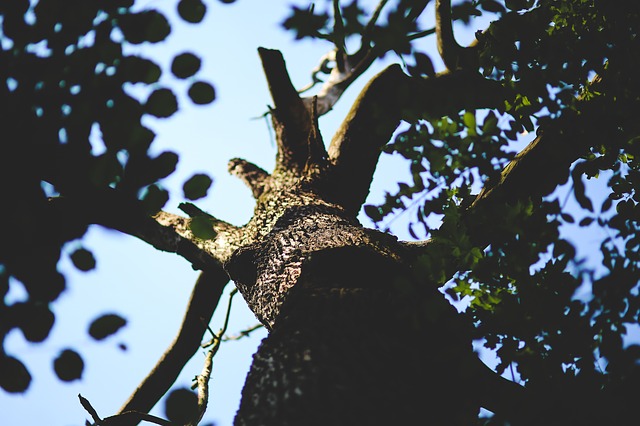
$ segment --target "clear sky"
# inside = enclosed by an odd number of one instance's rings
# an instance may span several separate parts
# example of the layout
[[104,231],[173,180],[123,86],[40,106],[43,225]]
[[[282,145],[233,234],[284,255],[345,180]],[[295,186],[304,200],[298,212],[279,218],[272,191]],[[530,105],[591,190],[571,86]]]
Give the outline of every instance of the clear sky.
[[[198,274],[185,260],[173,254],[161,253],[135,238],[93,227],[82,244],[93,251],[98,263],[96,270],[88,273],[76,272],[66,257],[59,267],[67,273],[68,288],[54,305],[56,322],[50,338],[42,344],[28,344],[16,329],[8,338],[8,351],[26,362],[33,376],[31,388],[24,395],[9,395],[0,391],[0,425],[33,426],[37,425],[68,426],[82,425],[88,416],[78,402],[77,393],[87,397],[102,417],[114,414],[170,343],[178,329],[193,284]],[[294,42],[292,34],[283,30],[280,25],[292,4],[307,4],[301,0],[240,0],[228,6],[212,0],[206,2],[209,7],[203,24],[185,25],[175,15],[175,0],[151,0],[137,3],[167,11],[174,30],[167,41],[154,46],[141,46],[139,50],[158,61],[165,70],[161,82],[174,88],[179,97],[180,111],[169,120],[149,120],[148,125],[158,133],[154,150],[173,150],[181,156],[177,172],[164,182],[173,194],[165,210],[179,212],[176,207],[182,200],[181,185],[194,173],[204,172],[213,177],[214,183],[207,197],[196,202],[199,207],[222,219],[237,225],[245,224],[252,214],[253,202],[249,190],[237,179],[226,175],[226,163],[233,157],[245,158],[270,171],[274,161],[275,150],[266,121],[260,117],[271,103],[257,53],[258,46],[282,50],[295,86],[302,87],[309,82],[311,70],[332,46],[321,42]],[[265,332],[261,329],[250,338],[224,344],[214,360],[209,408],[204,420],[223,426],[230,426],[239,403],[240,393],[253,353]],[[197,76],[213,82],[218,99],[210,106],[194,107],[186,96],[186,85],[173,79],[168,70],[171,54],[189,50],[203,57],[203,68]],[[353,100],[367,80],[395,57],[388,55],[351,87],[333,111],[320,119],[321,130],[327,143]],[[407,179],[407,167],[397,158],[384,156],[376,175],[369,202],[381,202],[385,190],[393,191],[398,181]],[[56,380],[51,361],[67,346],[79,352],[85,360],[85,370],[81,380],[66,384]],[[93,341],[86,332],[90,320],[105,312],[116,312],[128,319],[128,325],[118,333],[102,342]],[[231,334],[256,324],[256,320],[239,296],[235,298],[229,330]],[[204,355],[202,350],[185,368],[176,385],[189,387],[193,377],[201,371]],[[392,229],[400,238],[409,239],[405,229],[406,221],[398,220]],[[221,327],[224,302],[211,323],[214,331]],[[10,298],[24,297],[18,285],[12,285]],[[428,40],[424,49],[436,59],[433,41]],[[472,31],[458,31],[459,40],[463,42],[471,37]],[[425,13],[430,20],[433,12],[431,6]],[[318,8],[331,2],[317,1]],[[162,409],[155,408],[154,414],[163,415]],[[377,3],[369,0],[362,5]]]

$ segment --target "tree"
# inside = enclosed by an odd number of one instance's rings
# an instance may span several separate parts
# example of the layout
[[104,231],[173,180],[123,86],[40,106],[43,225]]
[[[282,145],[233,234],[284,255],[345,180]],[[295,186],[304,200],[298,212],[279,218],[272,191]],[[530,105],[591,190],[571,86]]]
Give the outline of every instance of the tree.
[[[632,412],[632,387],[637,375],[638,346],[625,344],[626,326],[638,323],[638,239],[636,138],[638,5],[591,0],[539,1],[435,1],[435,28],[418,25],[430,1],[381,2],[368,14],[356,2],[294,9],[283,24],[301,38],[321,38],[334,46],[312,79],[327,75],[316,95],[305,97],[292,84],[280,51],[261,48],[259,52],[273,101],[270,111],[278,152],[275,168],[270,173],[242,159],[231,160],[228,170],[246,183],[257,202],[252,220],[240,227],[221,221],[189,202],[180,206],[186,217],[160,210],[168,198],[158,182],[175,169],[176,155],[149,156],[153,133],[142,124],[144,114],[169,117],[178,107],[169,88],[154,88],[143,103],[125,89],[124,82],[155,83],[160,67],[123,49],[130,43],[161,40],[170,32],[167,20],[158,11],[136,11],[130,2],[40,2],[33,6],[26,1],[3,6],[3,91],[7,157],[17,160],[17,170],[2,176],[6,194],[17,201],[3,212],[2,276],[5,290],[10,276],[22,282],[30,296],[26,302],[3,306],[3,336],[18,326],[30,341],[44,341],[54,319],[49,307],[65,286],[56,266],[64,243],[81,237],[88,224],[98,224],[142,239],[157,249],[179,254],[202,272],[194,288],[180,338],[112,421],[136,422],[167,392],[179,370],[199,346],[223,287],[230,277],[256,316],[270,332],[255,354],[236,424],[376,424],[391,423],[462,424],[623,424]],[[404,183],[379,206],[365,205],[363,210],[378,223],[395,211],[416,211],[414,225],[423,225],[425,241],[403,242],[388,233],[364,228],[355,218],[365,202],[381,151],[398,152],[409,160],[412,183]],[[370,80],[326,149],[317,120],[332,109],[346,88],[379,58],[394,53],[406,66],[392,65]],[[208,368],[221,337],[214,336],[204,372],[198,378],[199,398],[183,391],[171,395],[166,414],[180,424],[193,424],[206,408]],[[602,260],[597,268],[583,263],[562,228],[600,226],[611,235],[601,243]],[[31,378],[19,359],[2,351],[1,386],[9,392],[24,392]],[[459,46],[451,22],[489,14],[495,19],[469,47]],[[171,70],[178,79],[194,76],[200,66],[196,55],[181,52],[172,60]],[[82,368],[82,359],[71,349],[58,357],[56,370],[62,380],[74,378]],[[497,372],[487,369],[472,351],[471,341],[480,340],[499,357]],[[439,71],[428,55],[417,50],[416,40],[434,35],[445,69]],[[185,196],[195,201],[205,193],[212,179],[198,173],[185,184]],[[91,324],[95,339],[116,331],[124,319],[106,315]],[[216,95],[210,84],[196,80],[187,91],[196,104],[211,102]],[[177,9],[187,22],[198,22],[206,10],[201,2],[181,0]],[[596,206],[582,178],[608,177],[605,196]],[[508,149],[524,129],[538,136],[516,155]],[[569,212],[556,189],[567,181],[579,209]],[[106,150],[98,155],[91,151],[91,127],[98,122]],[[71,257],[80,269],[93,268],[92,254],[81,248]],[[500,377],[507,367],[518,371],[522,385]],[[438,289],[467,306],[460,314]],[[495,413],[490,419],[477,420],[480,406]],[[176,412],[175,407],[192,407],[191,412]]]

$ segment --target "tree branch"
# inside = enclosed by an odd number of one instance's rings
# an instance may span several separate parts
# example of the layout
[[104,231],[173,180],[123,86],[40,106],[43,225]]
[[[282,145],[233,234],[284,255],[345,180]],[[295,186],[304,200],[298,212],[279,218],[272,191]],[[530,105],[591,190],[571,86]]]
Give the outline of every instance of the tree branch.
[[139,238],[159,250],[178,254],[189,261],[195,269],[219,269],[226,258],[234,248],[227,243],[230,235],[238,234],[240,229],[223,221],[210,217],[212,226],[218,234],[216,240],[206,241],[196,238],[189,229],[190,219],[164,212],[151,216],[140,201],[119,193],[118,191],[109,189],[90,192],[77,195],[55,197],[48,200],[53,214],[57,215],[62,223],[97,224]]
[[201,273],[194,286],[179,332],[174,340],[148,375],[128,399],[119,411],[119,415],[129,411],[143,412],[147,414],[174,383],[185,364],[189,361],[200,347],[203,337],[226,284],[230,279],[223,270],[208,270]]
[[446,66],[451,72],[461,68],[477,70],[477,61],[475,49],[475,42],[472,46],[465,48],[459,45],[455,39],[452,25],[451,4],[451,0],[436,0],[435,13],[436,11],[436,27],[437,45],[438,51]]
[[486,79],[478,74],[461,71],[441,74],[433,78],[410,77],[403,73],[398,65],[392,65],[372,79],[355,102],[351,110],[336,133],[329,148],[329,158],[333,166],[334,190],[337,202],[355,216],[366,198],[376,165],[382,148],[390,139],[402,119],[412,121],[420,117],[413,115],[408,115],[412,110],[423,116],[442,116],[455,113],[462,109],[484,108],[500,106],[506,98],[506,89],[495,81]]
[[270,93],[275,105],[275,109],[271,111],[278,149],[276,164],[276,169],[285,169],[302,170],[307,160],[307,141],[312,125],[309,110],[301,98],[290,80],[282,54],[277,50],[259,48],[258,50],[268,84]]
[[269,173],[256,165],[240,158],[234,158],[229,161],[228,166],[228,170],[230,174],[239,177],[250,189],[254,198],[256,199],[260,197],[265,188],[270,178]]

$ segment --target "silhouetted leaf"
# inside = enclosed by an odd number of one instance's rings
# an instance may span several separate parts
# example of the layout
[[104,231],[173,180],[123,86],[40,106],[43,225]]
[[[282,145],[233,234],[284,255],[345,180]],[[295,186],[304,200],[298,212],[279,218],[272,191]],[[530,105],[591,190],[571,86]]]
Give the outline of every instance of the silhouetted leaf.
[[163,178],[168,176],[175,171],[179,158],[177,154],[173,152],[166,151],[163,152],[157,157],[152,160],[152,166],[154,170],[155,175],[158,179]]
[[191,99],[195,104],[202,105],[210,103],[215,99],[215,91],[212,85],[205,82],[199,81],[192,84],[188,90],[188,94]]
[[208,176],[204,174],[194,174],[190,179],[185,182],[183,186],[184,197],[191,200],[195,200],[206,196],[207,192],[210,187],[212,183],[212,179]]
[[412,75],[417,76],[426,76],[431,77],[435,75],[435,70],[431,57],[423,53],[417,52],[414,54],[415,66],[410,68]]
[[53,366],[56,374],[60,380],[68,382],[80,379],[84,368],[84,362],[78,353],[70,349],[64,349],[54,361]]
[[306,37],[316,37],[319,33],[326,25],[329,17],[327,13],[318,14],[314,14],[313,8],[307,9],[301,9],[294,6],[292,8],[292,15],[285,20],[283,24],[284,28],[296,31],[296,39],[300,39]]
[[137,56],[126,56],[121,59],[118,68],[119,75],[126,81],[134,83],[142,83],[149,84],[157,82],[161,75],[161,68],[151,60]]
[[206,13],[206,5],[200,0],[180,0],[177,6],[178,12],[181,18],[187,22],[192,23],[197,23],[201,22],[204,17]]
[[483,10],[494,13],[501,13],[505,11],[504,5],[503,7],[498,1],[492,0],[480,0],[480,5]]
[[29,387],[31,380],[31,376],[24,364],[14,357],[4,356],[0,356],[0,387],[10,393],[20,393],[25,391]]
[[146,112],[159,118],[167,118],[174,114],[178,108],[178,103],[175,95],[169,88],[160,88],[152,92],[147,99],[145,106]]
[[76,268],[82,271],[89,271],[95,268],[96,264],[96,261],[93,255],[90,251],[83,248],[80,248],[71,253],[70,257],[73,263]]
[[166,190],[162,189],[155,185],[150,185],[152,186],[147,187],[142,197],[143,204],[146,210],[149,214],[153,214],[159,211],[165,205],[169,198],[169,194]]
[[172,62],[171,69],[172,73],[178,78],[183,79],[190,77],[197,73],[201,66],[201,62],[200,58],[195,55],[191,53],[185,52],[175,57]]
[[145,42],[157,43],[163,40],[171,33],[171,27],[165,16],[155,10],[141,11],[143,12],[125,14],[118,18],[118,22],[124,36],[127,41],[133,44],[139,44]]
[[12,316],[15,323],[21,330],[26,340],[33,342],[43,342],[49,334],[53,326],[55,320],[55,316],[47,304],[40,302],[36,303],[28,301],[29,302],[17,303],[9,307],[9,314]]
[[197,417],[198,411],[198,402],[197,395],[188,389],[184,388],[180,388],[170,392],[165,402],[165,413],[168,420],[180,425],[187,424]]
[[90,325],[88,332],[90,336],[96,340],[102,340],[115,333],[121,328],[126,325],[127,321],[117,314],[105,314],[94,320]]
[[381,221],[383,216],[381,212],[379,207],[372,205],[366,205],[363,207],[365,214],[375,222],[377,222]]

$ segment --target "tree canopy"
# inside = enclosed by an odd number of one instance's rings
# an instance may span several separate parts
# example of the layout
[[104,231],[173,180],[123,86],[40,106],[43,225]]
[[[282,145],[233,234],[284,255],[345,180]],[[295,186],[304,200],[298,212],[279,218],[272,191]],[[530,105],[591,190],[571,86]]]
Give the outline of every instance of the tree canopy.
[[[270,109],[279,154],[273,174],[241,159],[231,160],[228,170],[248,184],[261,210],[278,180],[308,186],[353,219],[361,210],[384,232],[398,214],[409,218],[408,232],[417,242],[404,243],[417,281],[430,288],[438,288],[461,310],[460,317],[473,326],[470,337],[496,356],[496,371],[525,386],[526,407],[543,407],[533,424],[621,422],[633,410],[634,385],[638,383],[640,349],[627,332],[639,323],[639,185],[637,116],[640,111],[640,85],[634,72],[639,63],[640,4],[599,0],[467,0],[458,2],[419,0],[367,2],[334,0],[294,6],[281,23],[298,40],[313,39],[326,44],[328,53],[313,72],[311,87],[293,87],[279,51],[258,49],[274,105]],[[274,326],[280,306],[261,306],[244,283],[256,279],[233,265],[260,262],[249,249],[287,215],[283,206],[240,228],[217,219],[190,202],[205,197],[213,178],[197,171],[183,185],[185,217],[162,211],[169,197],[161,181],[175,171],[178,158],[174,152],[153,153],[154,133],[145,122],[147,117],[170,118],[178,109],[176,91],[181,90],[198,106],[214,102],[217,92],[202,74],[198,52],[176,51],[170,64],[163,68],[135,47],[165,40],[172,28],[163,13],[125,1],[20,0],[1,5],[0,61],[4,158],[9,162],[0,172],[5,205],[0,214],[3,238],[0,247],[0,289],[3,295],[20,282],[29,296],[23,301],[0,305],[0,336],[18,327],[29,342],[44,342],[54,322],[51,306],[65,289],[65,278],[57,269],[65,244],[81,239],[91,223],[141,238],[155,249],[176,253],[204,272],[195,287],[181,335],[197,348],[229,275],[267,329]],[[326,150],[317,120],[330,112],[345,90],[380,58],[397,61],[370,80]],[[366,203],[370,182],[381,152],[403,156],[411,176],[380,204]],[[32,377],[22,361],[3,347],[0,356],[0,387],[11,393],[27,391]],[[55,358],[54,368],[61,381],[75,380],[82,373],[84,360],[70,348]],[[118,331],[127,320],[107,313],[90,324],[90,337],[99,340]],[[201,22],[208,6],[199,0],[175,1],[179,17],[192,25]],[[597,230],[608,236],[599,242],[599,252],[585,257],[571,233]],[[452,22],[488,22],[465,47],[456,42]],[[200,403],[177,391],[167,406],[167,416],[183,425],[193,421],[170,407]],[[80,271],[93,270],[96,261],[90,251],[80,247],[69,256]],[[167,390],[159,386],[155,396],[132,395],[129,406],[147,412]],[[478,422],[505,425],[515,413],[505,410]],[[503,406],[522,407],[521,394],[501,395]],[[525,148],[520,142],[524,133],[537,135]],[[425,50],[423,42],[434,38],[437,52]],[[159,83],[162,73],[173,75],[171,85]],[[179,355],[182,365],[194,354],[190,349]],[[426,304],[423,311],[440,309]]]

